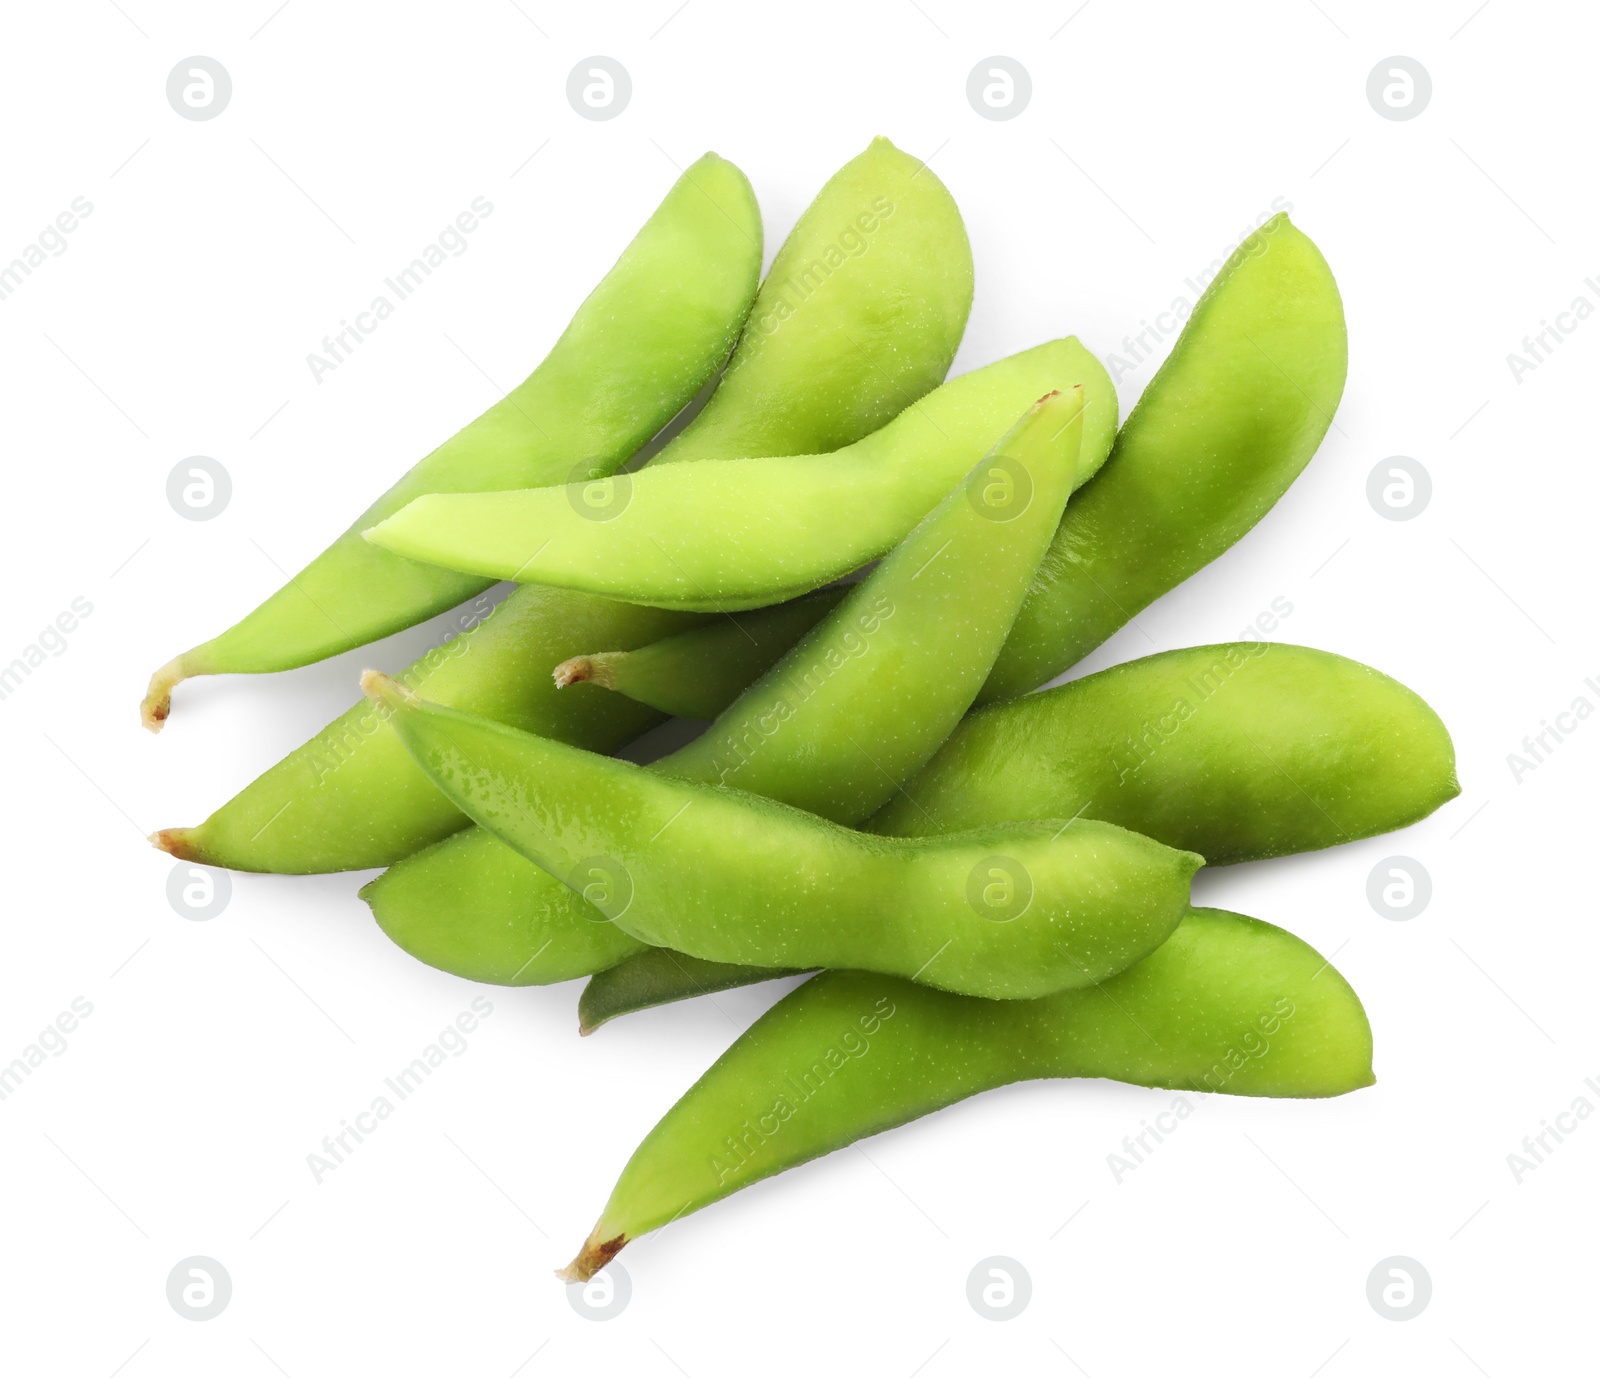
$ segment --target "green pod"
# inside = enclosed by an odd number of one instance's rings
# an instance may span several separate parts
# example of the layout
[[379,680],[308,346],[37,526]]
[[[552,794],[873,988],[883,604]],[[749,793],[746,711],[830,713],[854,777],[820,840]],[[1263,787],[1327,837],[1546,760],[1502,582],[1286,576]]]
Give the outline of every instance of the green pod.
[[716,961],[849,968],[898,975],[951,991],[994,998],[1038,996],[1102,981],[1154,950],[1168,937],[1186,910],[1190,878],[1204,860],[1101,822],[1047,820],[914,840],[874,837],[745,791],[684,781],[419,700],[390,679],[369,671],[362,683],[371,697],[389,708],[399,736],[425,772],[460,808],[639,940]]
[[[533,863],[520,856],[487,829],[474,826],[462,830],[388,869],[360,891],[386,935],[419,960],[471,981],[510,986],[551,984],[612,968],[640,951],[651,951]],[[545,903],[530,903],[530,894]]]
[[1347,338],[1342,304],[1332,273],[1314,243],[1280,214],[1245,240],[1202,295],[1175,346],[1126,419],[1107,465],[1071,507],[979,702],[1024,695],[1075,664],[1148,605],[1227,550],[1263,517],[1308,463],[1332,421],[1346,378]]
[[1070,336],[1017,354],[947,382],[870,436],[832,454],[680,465],[634,475],[629,492],[609,495],[592,507],[561,486],[487,495],[428,495],[366,532],[369,539],[399,554],[489,576],[554,585],[653,606],[699,611],[731,611],[766,606],[822,586],[885,554],[908,533],[1002,436],[1023,408],[1044,393],[1081,386],[1085,395],[1084,431],[1076,483],[1085,483],[1108,455],[1116,430],[1116,395],[1102,365]]
[[[1049,690],[975,710],[964,719],[937,754],[863,828],[888,835],[922,836],[1029,818],[1086,816],[1118,824],[1218,865],[1309,851],[1405,827],[1459,794],[1453,745],[1444,724],[1420,696],[1390,677],[1345,657],[1292,645],[1255,642],[1196,647],[1151,655]],[[646,948],[593,975],[579,1002],[580,1028],[587,1033],[619,1015],[789,973],[770,969],[747,972]]]
[[[245,871],[311,873],[385,866],[465,827],[470,822],[416,767],[383,712],[364,699],[293,751],[195,827],[163,829],[150,838],[156,846],[182,860]],[[557,690],[547,674],[552,661],[593,643],[596,634],[641,646],[688,625],[689,617],[530,585],[503,601],[482,623],[423,655],[397,678],[429,698],[601,752],[615,751],[661,718],[649,707],[603,691]]]
[[414,562],[372,547],[359,533],[426,493],[515,489],[568,481],[579,462],[595,475],[613,472],[693,398],[732,350],[756,294],[761,258],[761,220],[750,183],[734,164],[708,153],[686,171],[574,317],[545,360],[511,393],[415,465],[326,550],[263,604],[224,633],[176,657],[154,674],[140,713],[145,726],[157,731],[169,713],[171,691],[182,679],[205,674],[273,671],[302,666],[410,627],[483,591],[490,581]]
[[[804,808],[837,822],[852,823],[874,812],[945,740],[981,684],[1068,496],[1079,434],[1080,397],[1054,394],[1034,406],[985,462],[776,667],[752,687],[697,740],[651,768],[679,779],[730,785]],[[592,952],[594,910],[511,847],[487,848],[470,830],[398,864],[363,890],[381,927],[396,943],[429,964],[476,980],[530,984],[563,979]],[[542,945],[542,958],[530,964],[527,953]]]
[[968,716],[932,760],[866,827],[885,834],[917,836],[1040,816],[1091,817],[1122,825],[1221,865],[1314,850],[1406,827],[1460,794],[1453,745],[1444,723],[1419,695],[1377,670],[1335,654],[1293,645],[1257,642],[1205,646],[1151,655],[1047,691],[979,709]]
[[1218,910],[1192,910],[1169,941],[1144,961],[1097,987],[1026,1001],[982,1001],[863,972],[827,972],[809,981],[760,1017],[672,1107],[631,1156],[584,1248],[562,1276],[576,1282],[601,1270],[629,1241],[771,1175],[995,1087],[1037,1078],[1106,1078],[1155,1088],[1272,1097],[1328,1097],[1372,1084],[1372,1032],[1359,1000],[1344,978],[1301,939],[1262,921]]
[[[581,992],[578,1004],[579,1034],[587,1037],[612,1019],[688,999],[779,978],[801,975],[808,969],[782,967],[760,968],[688,957],[673,950],[636,945],[605,967],[596,966]],[[570,966],[575,966],[594,950],[581,933],[567,939],[563,955],[571,954]]]
[[557,687],[588,683],[626,695],[666,714],[693,719],[714,719],[775,664],[850,592],[846,587],[827,588],[776,606],[734,614],[633,650],[600,652],[573,657],[554,668]]
[[[244,870],[306,872],[390,865],[464,827],[469,821],[443,799],[363,701],[235,796],[196,828],[166,830],[153,836],[157,845],[196,861]],[[574,716],[584,725],[578,743],[596,750],[613,750],[660,719],[590,686],[552,695],[549,673],[557,663],[596,646],[621,651],[697,625],[699,617],[651,611],[532,585],[514,591],[487,620],[445,650],[462,658],[457,674],[436,680],[440,649],[428,652],[398,677],[442,701],[566,741]],[[738,421],[727,406],[702,411],[657,460],[727,458],[746,453],[745,443],[770,456],[812,452],[833,440],[844,421],[837,399],[802,390],[781,410],[761,410],[761,399],[777,379],[814,376],[836,379],[841,368],[854,369],[859,382],[846,393],[857,400],[853,441],[906,401],[880,367],[850,344],[849,336],[899,309],[908,321],[922,318],[920,300],[887,274],[858,286],[850,298],[860,316],[840,318],[837,304],[814,296],[793,305],[786,324],[741,370],[747,416]],[[899,202],[902,226],[924,216],[943,238],[945,254],[968,253],[965,231],[946,214],[947,192],[926,191],[918,178],[919,195]],[[943,334],[914,333],[921,353],[906,355],[907,376],[941,378],[959,343],[963,320],[948,320]],[[808,242],[817,226],[837,223],[850,204],[830,182],[803,216],[791,238]],[[789,289],[768,279],[752,312],[770,312]],[[806,325],[813,310],[827,314],[827,328]]]
[[[879,136],[826,183],[779,249],[719,387],[692,427],[667,444],[659,458],[671,461],[831,451],[849,445],[937,386],[951,365],[970,313],[973,291],[973,257],[962,217],[950,193],[926,165]],[[803,434],[809,440],[798,448],[788,441]]]

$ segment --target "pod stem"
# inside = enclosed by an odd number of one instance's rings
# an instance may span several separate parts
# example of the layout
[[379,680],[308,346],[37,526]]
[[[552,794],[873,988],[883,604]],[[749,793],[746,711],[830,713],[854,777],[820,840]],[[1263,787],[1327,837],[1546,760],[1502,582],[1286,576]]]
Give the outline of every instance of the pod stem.
[[375,704],[394,710],[417,707],[421,701],[398,680],[380,671],[368,669],[360,676],[360,687],[364,695]]
[[190,676],[186,653],[172,659],[152,675],[146,694],[140,705],[141,726],[154,733],[160,732],[171,711],[171,694],[176,685]]
[[204,862],[206,859],[194,839],[195,830],[190,828],[167,828],[148,835],[148,839],[156,848],[184,861]]
[[627,653],[598,653],[591,655],[581,655],[572,657],[558,665],[553,672],[554,683],[559,689],[580,683],[592,683],[607,689],[616,689],[614,662]]
[[598,1227],[585,1242],[577,1257],[564,1269],[556,1271],[558,1277],[569,1283],[586,1282],[607,1265],[628,1242],[629,1238],[624,1232],[609,1239],[601,1239]]

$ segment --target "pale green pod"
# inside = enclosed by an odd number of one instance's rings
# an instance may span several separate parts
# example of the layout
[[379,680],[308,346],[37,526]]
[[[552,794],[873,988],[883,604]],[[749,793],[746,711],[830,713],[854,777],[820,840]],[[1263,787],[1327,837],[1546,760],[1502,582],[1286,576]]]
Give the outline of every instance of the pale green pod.
[[739,168],[709,153],[689,168],[580,308],[545,360],[511,393],[415,465],[326,550],[256,610],[222,634],[176,657],[154,675],[140,713],[146,727],[157,731],[169,713],[171,691],[183,679],[205,674],[276,671],[305,665],[407,628],[470,598],[491,583],[392,555],[363,542],[359,532],[427,493],[504,490],[567,481],[581,463],[591,475],[608,473],[621,465],[694,397],[732,350],[756,294],[761,258],[761,224],[754,194]]
[[489,576],[575,589],[646,605],[697,611],[733,611],[769,605],[820,587],[883,555],[907,534],[1003,435],[1022,410],[1044,393],[1081,386],[1085,396],[1084,434],[1076,483],[1086,482],[1108,455],[1116,432],[1117,398],[1103,367],[1075,338],[1068,337],[1016,354],[947,382],[871,436],[832,454],[685,464],[646,470],[592,505],[565,486],[486,495],[427,495],[368,531],[367,538],[399,554]]
[[1372,1031],[1359,999],[1341,975],[1308,944],[1271,924],[1218,910],[1193,910],[1155,954],[1101,985],[1029,1001],[982,1001],[864,972],[830,971],[808,981],[762,1016],[671,1108],[630,1157],[591,1235],[562,1277],[580,1282],[604,1267],[629,1242],[766,1177],[992,1088],[1030,1079],[1093,1077],[1190,1092],[1279,1097],[1334,1097],[1372,1084]]
[[1146,607],[1239,541],[1279,499],[1316,452],[1339,404],[1346,376],[1347,338],[1342,302],[1331,271],[1315,244],[1280,214],[1244,240],[1199,300],[1172,351],[1129,414],[1106,466],[1071,507],[982,695],[983,703],[1027,693],[1075,664]]
[[746,791],[681,780],[419,700],[390,679],[369,671],[362,682],[370,697],[389,708],[397,733],[431,780],[477,822],[580,895],[620,928],[645,942],[717,961],[850,968],[898,975],[947,990],[995,998],[1038,996],[1102,981],[1153,951],[1172,933],[1187,907],[1190,878],[1204,860],[1098,821],[1046,820],[915,840],[865,835]]
[[[780,247],[718,389],[691,428],[670,442],[659,457],[668,461],[833,451],[880,426],[944,380],[966,325],[973,296],[973,262],[966,229],[953,197],[926,164],[879,136],[826,183]],[[787,443],[800,434],[810,438],[802,447]]]

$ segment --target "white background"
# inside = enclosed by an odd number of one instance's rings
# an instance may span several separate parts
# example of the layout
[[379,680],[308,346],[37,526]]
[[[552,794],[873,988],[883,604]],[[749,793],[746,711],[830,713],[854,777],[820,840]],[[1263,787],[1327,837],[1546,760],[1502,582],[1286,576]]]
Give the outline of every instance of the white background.
[[[357,5],[84,3],[8,7],[0,77],[6,153],[0,261],[9,261],[78,195],[94,212],[0,308],[8,514],[0,661],[10,661],[80,595],[94,612],[1,707],[8,845],[0,1062],[81,997],[94,1012],[1,1108],[0,1368],[17,1375],[529,1375],[615,1369],[650,1375],[913,1374],[1532,1375],[1590,1364],[1598,1121],[1588,1120],[1518,1185],[1505,1157],[1599,1079],[1591,774],[1600,733],[1592,718],[1518,784],[1506,757],[1600,673],[1592,626],[1596,320],[1518,383],[1506,358],[1600,273],[1592,147],[1598,22],[1582,7],[1290,0],[1213,4],[807,3]],[[305,1159],[468,1004],[475,990],[392,949],[353,894],[362,877],[236,878],[226,913],[202,924],[175,915],[147,831],[197,820],[352,701],[362,665],[399,669],[429,642],[428,628],[287,676],[186,684],[159,740],[138,730],[135,708],[150,669],[253,607],[415,459],[527,373],[684,164],[711,147],[746,169],[762,200],[769,255],[823,180],[879,131],[932,163],[968,219],[978,292],[957,372],[1071,330],[1106,355],[1283,197],[1337,272],[1349,314],[1351,377],[1333,432],[1301,480],[1254,534],[1095,653],[1085,670],[1161,648],[1233,637],[1280,596],[1294,606],[1274,636],[1368,660],[1422,692],[1455,733],[1464,794],[1406,835],[1201,876],[1197,896],[1282,923],[1336,958],[1371,1012],[1379,1083],[1340,1101],[1285,1103],[1215,1098],[1118,1185],[1106,1158],[1172,1095],[1103,1084],[1034,1084],[992,1094],[754,1188],[626,1251],[633,1300],[614,1321],[585,1320],[550,1274],[580,1243],[633,1144],[774,992],[737,992],[575,1036],[576,987],[501,992],[470,1046],[318,1186]],[[305,357],[479,194],[495,213],[348,363],[316,384]],[[587,123],[565,101],[568,70],[596,52],[626,65],[635,93],[619,119]],[[167,472],[193,453],[222,461],[235,495],[217,521],[182,521],[165,499]],[[193,53],[224,63],[235,91],[219,119],[187,123],[165,101],[167,72]],[[1031,1306],[1003,1325],[968,1307],[967,1273],[991,1254],[1017,1259],[1033,1279]],[[1018,119],[987,122],[966,102],[967,73],[995,53],[1027,67],[1034,96]],[[224,1263],[235,1291],[214,1321],[180,1318],[164,1293],[172,1265],[196,1253]],[[1392,923],[1367,904],[1367,874],[1393,853],[1421,861],[1434,885],[1423,915]],[[1366,499],[1368,472],[1398,453],[1432,474],[1433,501],[1415,521],[1385,521]],[[1367,1274],[1391,1254],[1420,1260],[1434,1283],[1428,1310],[1400,1324],[1368,1305]],[[1397,53],[1428,69],[1433,100],[1413,121],[1380,119],[1365,96],[1369,71]],[[1155,363],[1121,380],[1125,411]]]

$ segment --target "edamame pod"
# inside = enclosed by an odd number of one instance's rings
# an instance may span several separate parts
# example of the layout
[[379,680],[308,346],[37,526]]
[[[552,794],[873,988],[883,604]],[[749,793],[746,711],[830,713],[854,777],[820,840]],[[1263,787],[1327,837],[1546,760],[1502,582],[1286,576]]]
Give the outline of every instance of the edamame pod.
[[1245,240],[1203,294],[1172,351],[1124,423],[1109,462],[1070,509],[981,697],[982,703],[1027,693],[1076,663],[1145,607],[1224,552],[1254,526],[1301,472],[1321,442],[1338,405],[1346,377],[1347,341],[1342,303],[1330,269],[1313,242],[1280,214]]
[[[805,808],[842,824],[869,816],[933,754],[959,720],[988,671],[1041,552],[1048,544],[1071,484],[1081,398],[1054,394],[1035,405],[985,462],[774,669],[757,683],[699,739],[651,769],[687,780],[730,785]],[[595,952],[597,912],[508,846],[490,847],[469,830],[398,864],[363,890],[381,927],[396,943],[426,963],[475,980],[528,985],[566,978]]]
[[838,579],[890,550],[1000,438],[1023,407],[1048,390],[1084,388],[1084,433],[1076,482],[1084,483],[1107,457],[1116,429],[1117,398],[1102,365],[1073,337],[1042,345],[948,381],[873,435],[832,454],[680,465],[643,472],[632,479],[631,497],[599,521],[563,487],[532,488],[517,493],[428,495],[366,532],[368,539],[403,555],[489,576],[572,588],[652,606],[701,611],[730,611],[770,605]]
[[982,1001],[862,972],[830,971],[812,979],[768,1010],[673,1106],[630,1157],[594,1230],[562,1278],[583,1281],[605,1266],[626,1243],[761,1179],[995,1087],[1031,1079],[1092,1077],[1185,1091],[1273,1097],[1328,1097],[1372,1084],[1372,1033],[1359,999],[1341,975],[1302,940],[1265,922],[1218,910],[1193,910],[1157,952],[1103,985],[1029,1001]]
[[1341,656],[1295,645],[1256,642],[1205,646],[1151,655],[1035,695],[989,706],[969,714],[930,763],[864,827],[887,834],[917,836],[1030,817],[1084,815],[1128,827],[1221,865],[1318,849],[1405,827],[1459,795],[1454,748],[1446,727],[1421,696],[1377,670]]
[[[695,958],[665,948],[639,946],[623,954],[609,966],[595,968],[580,994],[578,1005],[579,1035],[588,1036],[612,1019],[688,999],[784,977],[802,975],[808,969],[775,967],[757,968]],[[597,951],[592,943],[582,946],[582,935],[570,945],[575,957]]]
[[[879,255],[903,260],[853,281],[848,297],[799,293],[788,278],[764,283],[752,315],[781,315],[783,325],[741,366],[737,408],[725,402],[702,411],[656,461],[815,452],[847,429],[853,442],[907,401],[897,384],[942,378],[958,346],[965,313],[927,315],[922,296],[906,288],[907,253],[935,238],[930,260],[943,266],[929,291],[945,293],[964,255],[970,280],[970,250],[949,195],[931,174],[923,174],[895,200],[900,235],[877,243]],[[245,870],[304,872],[386,866],[462,828],[469,821],[440,797],[364,700],[225,804],[200,826],[155,834],[157,845],[193,861]],[[554,696],[547,676],[555,663],[596,646],[623,650],[696,625],[698,617],[640,610],[606,600],[529,586],[513,591],[485,622],[416,661],[399,678],[436,699],[563,739],[582,728],[575,741],[594,750],[613,750],[659,719],[591,687]],[[778,257],[807,264],[856,212],[862,171],[877,168],[889,175],[911,161],[888,145],[876,145],[854,163],[857,173],[832,180],[802,216]],[[907,327],[900,373],[890,375],[851,341],[869,328],[880,329],[899,312]],[[842,386],[828,397],[802,386],[781,409],[764,406],[769,391],[790,380],[825,377]],[[840,398],[853,399],[854,416],[840,409]],[[942,331],[926,330],[928,319],[944,322]]]
[[178,656],[154,674],[140,713],[145,726],[156,732],[169,713],[171,689],[183,679],[202,674],[275,671],[306,665],[413,625],[484,590],[490,581],[412,562],[372,547],[359,533],[426,492],[503,490],[566,481],[580,462],[599,475],[616,469],[690,401],[732,350],[756,294],[761,258],[760,214],[750,184],[737,166],[709,153],[686,171],[577,313],[542,364],[510,394],[415,465],[322,554],[256,610],[224,633]]
[[573,657],[557,666],[553,674],[557,687],[588,683],[615,691],[672,716],[713,719],[781,658],[849,593],[848,587],[822,589],[787,603],[722,618],[631,651],[609,651]]
[[[1439,716],[1412,690],[1371,668],[1334,654],[1291,645],[1255,642],[1189,648],[1148,656],[1045,691],[977,710],[965,718],[932,760],[862,828],[901,837],[937,834],[1008,820],[1083,816],[1113,822],[1219,865],[1312,850],[1408,826],[1459,794],[1453,745]],[[587,1033],[619,1015],[783,974],[768,970],[746,974],[652,948],[625,955],[615,967],[596,972],[579,1001],[580,1028]]]
[[[862,834],[749,792],[683,781],[419,700],[390,678],[368,671],[362,688],[388,707],[400,738],[431,779],[476,821],[581,895],[619,927],[642,941],[721,962],[851,968],[898,975],[947,990],[994,998],[1032,997],[1099,982],[1151,952],[1169,936],[1186,910],[1190,878],[1204,859],[1099,822],[1047,820],[909,841]],[[706,865],[726,853],[737,865]]]
[[[689,957],[668,948],[636,947],[611,965],[596,968],[580,994],[578,1006],[579,1034],[585,1037],[617,1017],[688,999],[778,978],[803,975],[805,968],[756,968]],[[574,943],[573,952],[594,952],[595,948],[581,949]]]
[[[964,223],[952,196],[924,162],[906,154],[881,135],[826,183],[778,251],[719,387],[693,425],[666,446],[656,462],[833,451],[877,428],[943,381],[964,331],[973,297],[973,262]],[[787,442],[800,434],[810,438],[802,447]]]
[[[273,766],[196,827],[164,829],[150,836],[154,845],[180,859],[245,871],[309,873],[387,866],[465,827],[470,821],[419,772],[383,712],[364,699]],[[689,615],[640,608],[559,590],[528,586],[505,600],[480,624],[420,658],[397,678],[435,701],[470,710],[597,751],[613,751],[660,720],[656,711],[620,696],[557,690],[547,673],[552,660],[593,642],[594,633],[643,645],[686,626]]]

